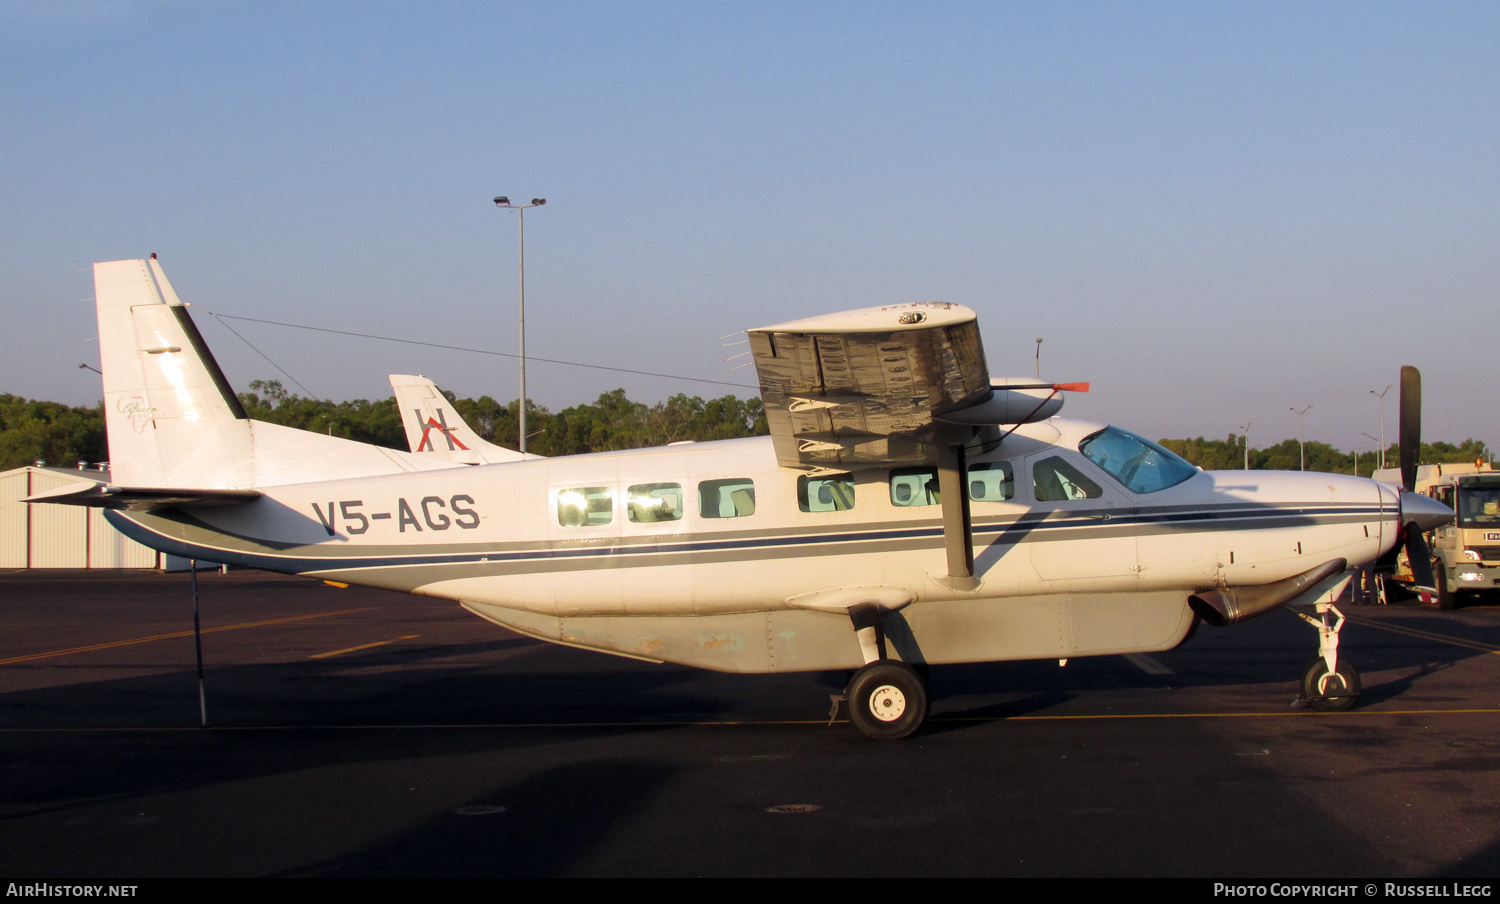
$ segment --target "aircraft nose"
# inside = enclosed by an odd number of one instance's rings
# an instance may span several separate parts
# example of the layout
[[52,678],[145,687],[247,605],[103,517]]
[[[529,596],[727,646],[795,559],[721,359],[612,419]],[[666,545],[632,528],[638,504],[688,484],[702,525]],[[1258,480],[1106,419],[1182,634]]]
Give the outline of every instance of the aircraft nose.
[[1453,520],[1454,512],[1443,504],[1424,495],[1410,492],[1401,492],[1401,510],[1403,523],[1416,523],[1421,530],[1426,531],[1446,524]]

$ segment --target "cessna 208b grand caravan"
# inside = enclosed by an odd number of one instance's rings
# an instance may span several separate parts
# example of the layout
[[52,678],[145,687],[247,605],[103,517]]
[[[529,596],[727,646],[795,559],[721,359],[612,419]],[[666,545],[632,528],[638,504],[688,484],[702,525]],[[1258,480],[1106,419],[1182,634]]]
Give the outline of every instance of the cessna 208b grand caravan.
[[772,436],[553,458],[521,455],[480,441],[425,378],[393,378],[410,418],[412,452],[403,452],[249,420],[155,257],[94,266],[111,471],[108,483],[66,487],[31,500],[107,507],[112,525],[149,547],[180,556],[453,599],[483,618],[534,638],[642,659],[737,672],[853,670],[846,694],[851,722],[873,737],[903,737],[920,727],[928,711],[926,665],[1163,651],[1176,647],[1203,621],[1222,626],[1292,603],[1313,605],[1322,643],[1303,680],[1303,696],[1320,709],[1352,706],[1359,676],[1337,653],[1339,615],[1330,602],[1351,574],[1452,516],[1443,505],[1363,479],[1322,473],[1202,472],[1163,448],[1117,428],[1056,417],[1068,385],[990,379],[973,310],[944,303],[899,304],[807,319],[748,331]]

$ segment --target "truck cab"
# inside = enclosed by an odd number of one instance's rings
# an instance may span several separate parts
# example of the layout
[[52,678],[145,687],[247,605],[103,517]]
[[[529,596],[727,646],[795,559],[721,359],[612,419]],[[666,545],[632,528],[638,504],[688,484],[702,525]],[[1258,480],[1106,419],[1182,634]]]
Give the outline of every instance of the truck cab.
[[[1500,597],[1500,474],[1490,462],[1427,464],[1419,467],[1414,489],[1446,505],[1456,513],[1455,521],[1431,531],[1428,538],[1439,607],[1447,609],[1457,608],[1466,598],[1482,596]],[[1414,581],[1404,553],[1398,558],[1394,580],[1409,584]],[[1391,470],[1374,474],[1377,480],[1400,480],[1399,471]]]

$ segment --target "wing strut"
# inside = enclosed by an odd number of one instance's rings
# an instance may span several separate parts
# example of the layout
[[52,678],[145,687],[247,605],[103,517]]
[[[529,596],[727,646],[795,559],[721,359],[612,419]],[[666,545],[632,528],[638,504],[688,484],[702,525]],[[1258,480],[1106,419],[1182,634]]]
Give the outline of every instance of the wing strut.
[[973,591],[981,584],[975,577],[970,503],[966,489],[967,476],[964,446],[944,444],[938,448],[938,474],[948,572],[947,578],[942,582],[956,590]]

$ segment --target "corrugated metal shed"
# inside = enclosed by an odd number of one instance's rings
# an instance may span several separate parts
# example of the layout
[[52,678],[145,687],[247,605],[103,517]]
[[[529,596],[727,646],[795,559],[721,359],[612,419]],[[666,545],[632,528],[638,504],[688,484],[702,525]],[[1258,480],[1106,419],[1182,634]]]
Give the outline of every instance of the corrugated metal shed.
[[29,466],[0,473],[0,568],[157,568],[161,564],[158,553],[125,537],[108,524],[101,509],[59,505],[29,505],[22,500],[31,494],[85,480],[107,479],[107,474],[90,471]]

